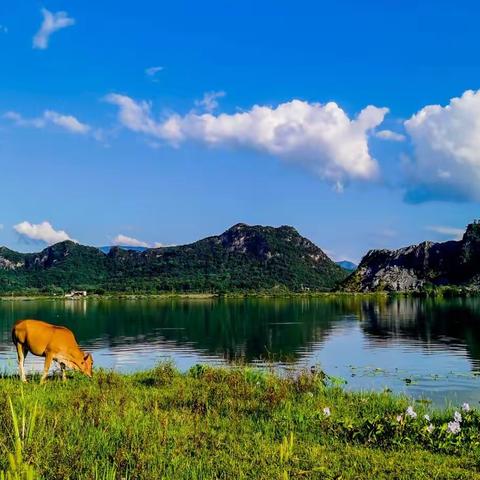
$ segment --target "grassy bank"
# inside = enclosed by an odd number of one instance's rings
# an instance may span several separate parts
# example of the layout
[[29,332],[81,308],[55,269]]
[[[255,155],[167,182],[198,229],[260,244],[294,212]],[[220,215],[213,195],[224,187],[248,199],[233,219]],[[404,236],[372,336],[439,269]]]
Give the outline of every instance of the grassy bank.
[[[322,375],[305,373],[287,379],[245,368],[231,370],[197,367],[181,375],[170,364],[163,364],[151,371],[130,375],[98,371],[92,381],[82,377],[72,378],[65,384],[54,378],[42,387],[34,380],[22,386],[16,378],[0,378],[0,448],[4,454],[0,458],[0,469],[20,472],[18,478],[73,479],[269,479],[410,479],[461,479],[480,478],[480,413],[458,409],[462,416],[459,433],[449,433],[448,422],[452,422],[453,411],[427,412],[424,404],[412,404],[416,418],[407,415],[408,400],[388,394],[348,393],[337,387],[329,385]],[[7,452],[14,452],[17,431],[17,453],[8,459]],[[33,471],[23,474],[26,465]],[[430,420],[422,418],[428,412]]]

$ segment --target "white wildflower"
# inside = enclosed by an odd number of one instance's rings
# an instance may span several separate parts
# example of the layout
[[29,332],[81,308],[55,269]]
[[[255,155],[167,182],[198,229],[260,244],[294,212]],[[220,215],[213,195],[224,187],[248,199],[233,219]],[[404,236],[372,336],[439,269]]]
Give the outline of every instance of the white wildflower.
[[323,407],[323,412],[324,416],[329,417],[331,414],[330,408],[329,407],[325,407],[324,409]]
[[462,418],[461,414],[457,411],[455,411],[454,414],[454,421],[458,423],[461,423],[462,422]]
[[454,421],[448,423],[447,428],[448,432],[452,433],[453,434],[458,434],[460,431],[461,430],[460,423],[456,421]]
[[435,427],[434,426],[433,424],[429,424],[429,426],[427,428],[428,433],[432,433],[433,432]]
[[428,422],[430,422],[430,418],[428,414],[426,414],[425,416],[424,414],[424,419]]
[[403,420],[403,416],[402,415],[398,415],[396,418],[397,422],[401,422]]
[[414,411],[412,406],[409,406],[406,411],[406,415],[414,419],[417,418],[417,413]]
[[467,403],[463,403],[462,407],[461,407],[464,412],[469,412],[471,409],[470,405]]

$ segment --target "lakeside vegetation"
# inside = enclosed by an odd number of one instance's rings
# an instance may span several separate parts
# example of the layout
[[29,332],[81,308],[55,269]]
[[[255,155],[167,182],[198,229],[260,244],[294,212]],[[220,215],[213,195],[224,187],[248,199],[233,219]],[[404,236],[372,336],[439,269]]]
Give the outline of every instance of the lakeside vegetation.
[[44,299],[55,300],[84,301],[90,299],[179,299],[194,300],[222,298],[229,299],[254,298],[321,298],[386,298],[391,295],[386,292],[355,293],[351,292],[320,292],[266,291],[258,291],[221,293],[201,292],[197,293],[169,292],[152,294],[139,292],[137,293],[113,292],[97,293],[89,294],[85,297],[68,298],[63,295],[49,293],[27,292],[18,292],[7,294],[0,294],[0,300],[8,301],[11,300],[39,300]]
[[[385,290],[379,290],[371,292],[360,292],[335,290],[329,291],[317,291],[313,290],[300,292],[281,288],[224,292],[204,291],[193,292],[171,291],[153,293],[149,290],[144,291],[140,290],[134,292],[98,290],[87,290],[88,296],[76,298],[72,300],[84,300],[88,298],[152,298],[174,298],[194,300],[212,298],[329,298],[343,297],[364,298],[410,297],[427,298],[456,298],[480,296],[480,290],[476,289],[453,285],[443,286],[428,286],[417,291],[398,292]],[[7,293],[0,292],[0,300],[63,299],[68,291],[61,289],[26,289]]]
[[168,362],[150,371],[126,375],[105,371],[97,371],[92,381],[75,375],[66,384],[55,378],[41,387],[36,377],[23,386],[16,377],[0,378],[0,447],[5,454],[0,457],[0,470],[11,479],[215,479],[275,479],[284,480],[301,478],[350,479],[480,479],[480,413],[466,405],[446,410],[430,410],[428,403],[412,401],[389,393],[348,393],[320,371],[292,374],[285,377],[245,367],[225,369],[197,365],[182,375]]

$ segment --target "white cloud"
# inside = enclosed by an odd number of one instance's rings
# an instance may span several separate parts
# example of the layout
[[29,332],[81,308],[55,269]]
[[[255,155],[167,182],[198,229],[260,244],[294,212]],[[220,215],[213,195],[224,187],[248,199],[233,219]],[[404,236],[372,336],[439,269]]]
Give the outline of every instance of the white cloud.
[[145,69],[145,75],[155,81],[156,75],[158,73],[164,70],[164,67],[160,66],[154,66]]
[[210,113],[217,109],[219,104],[217,99],[224,97],[227,94],[223,91],[216,92],[212,91],[210,92],[206,92],[201,100],[195,100],[195,106],[199,107]]
[[79,133],[83,134],[88,132],[91,128],[89,126],[81,122],[72,115],[63,115],[53,111],[48,110],[44,112],[44,118],[49,121],[56,125],[65,129],[73,133]]
[[405,127],[411,138],[414,148],[414,156],[406,165],[409,184],[406,198],[411,201],[418,202],[435,199],[440,200],[469,200],[480,201],[480,91],[468,90],[460,98],[453,98],[447,106],[433,105],[426,106],[405,122]]
[[375,133],[375,136],[378,138],[391,141],[400,142],[404,141],[406,139],[405,135],[389,130],[382,130]]
[[452,238],[456,240],[460,240],[463,236],[466,230],[457,228],[445,226],[427,226],[426,229],[433,232]]
[[109,94],[104,98],[108,102],[117,105],[119,108],[119,119],[122,125],[135,132],[142,133],[160,138],[167,138],[167,134],[162,124],[157,123],[151,116],[151,104],[145,101],[137,102],[127,96],[116,94]]
[[168,245],[158,242],[151,243],[145,242],[140,240],[123,234],[118,234],[114,239],[112,243],[117,246],[131,246],[135,247],[156,248],[160,248],[169,246],[173,245]]
[[85,134],[90,131],[90,126],[81,122],[75,117],[71,115],[64,115],[51,110],[45,110],[42,116],[40,117],[28,119],[24,118],[21,114],[13,111],[6,112],[3,117],[14,122],[16,126],[27,127],[44,128],[49,124],[53,124],[72,133]]
[[170,247],[175,245],[169,245],[158,242],[154,242],[152,246],[154,248],[161,248],[170,246]]
[[39,224],[35,224],[25,221],[14,226],[14,230],[23,237],[30,240],[41,241],[50,245],[67,240],[76,241],[69,236],[64,230],[55,230],[49,222],[45,221]]
[[147,249],[150,245],[146,242],[139,240],[135,238],[131,237],[121,234],[119,234],[114,238],[113,243],[114,245],[127,246],[146,247]]
[[389,109],[369,106],[362,110],[356,118],[352,119],[334,102],[323,104],[295,100],[273,107],[256,105],[248,111],[239,113],[213,115],[209,113],[199,114],[192,112],[185,115],[172,114],[163,120],[156,120],[152,115],[150,102],[138,102],[127,96],[116,94],[109,94],[105,100],[119,107],[119,120],[128,129],[164,140],[174,145],[190,140],[216,147],[232,147],[252,149],[282,158],[290,162],[299,164],[334,184],[337,190],[341,190],[345,182],[352,179],[371,180],[378,175],[378,164],[370,154],[368,146],[368,137],[371,131],[381,123]]
[[45,118],[41,117],[29,119],[25,119],[22,115],[17,112],[11,111],[7,111],[2,117],[6,119],[12,121],[15,125],[23,127],[30,127],[41,128],[45,127],[46,123]]
[[33,48],[40,49],[44,49],[48,48],[49,39],[52,34],[57,31],[75,24],[75,20],[68,16],[67,12],[62,11],[53,13],[44,8],[41,11],[43,17],[43,21],[39,30],[33,38]]

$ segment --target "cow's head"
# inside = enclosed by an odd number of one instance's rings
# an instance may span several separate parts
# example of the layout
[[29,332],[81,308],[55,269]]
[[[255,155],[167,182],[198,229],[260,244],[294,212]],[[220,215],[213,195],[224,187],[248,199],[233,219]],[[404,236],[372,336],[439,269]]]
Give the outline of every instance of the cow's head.
[[81,362],[80,366],[80,370],[86,375],[91,378],[92,378],[93,374],[93,358],[91,354],[89,353],[85,353]]

